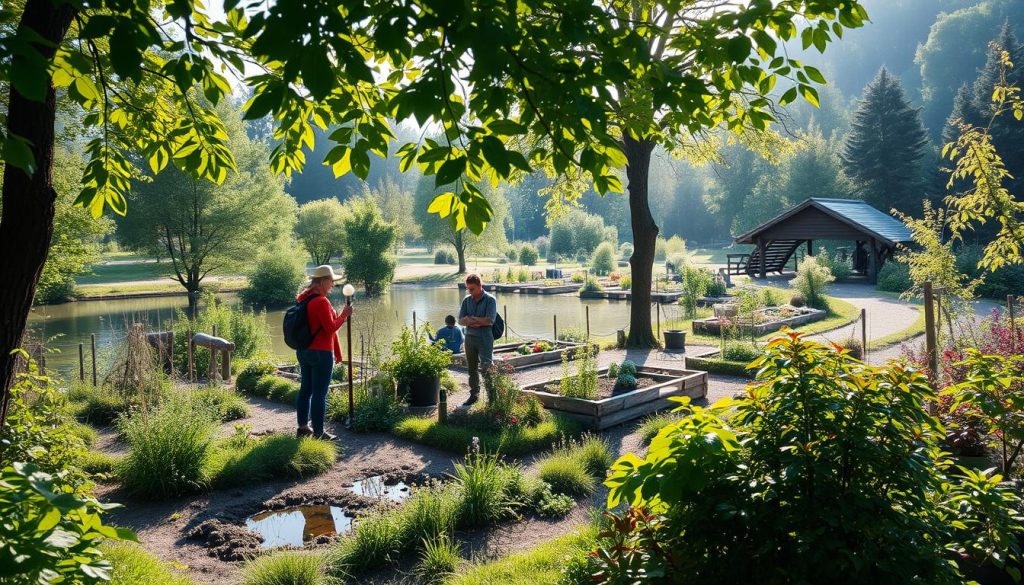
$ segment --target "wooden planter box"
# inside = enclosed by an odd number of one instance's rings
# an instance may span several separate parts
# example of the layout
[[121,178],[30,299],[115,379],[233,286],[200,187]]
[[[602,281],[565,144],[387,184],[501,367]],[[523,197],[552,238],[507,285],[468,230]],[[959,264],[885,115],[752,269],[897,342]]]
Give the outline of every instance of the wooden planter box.
[[[592,299],[621,300],[628,301],[632,299],[632,291],[626,291],[619,289],[582,292],[578,293],[581,299]],[[652,291],[651,296],[652,301],[664,304],[669,304],[677,302],[682,295],[682,292],[668,292],[656,293]]]
[[[577,349],[582,348],[585,344],[561,341],[540,340],[549,342],[555,347],[551,351],[521,355],[517,353],[516,349],[525,343],[510,343],[495,345],[493,355],[495,363],[505,363],[517,369],[553,363],[561,363],[563,354],[568,353],[569,359],[574,359],[574,353]],[[452,366],[457,368],[464,369],[468,367],[465,353],[452,355]],[[593,343],[594,348],[599,347]]]
[[[639,366],[638,373],[663,380],[655,385],[603,399],[593,400],[566,397],[546,392],[542,389],[557,379],[523,386],[522,392],[535,397],[548,409],[577,420],[594,430],[602,430],[618,424],[632,420],[675,405],[670,397],[687,396],[694,399],[706,397],[709,377],[706,372]],[[598,370],[598,375],[606,375],[607,367]]]
[[[810,313],[752,325],[748,322],[736,322],[732,325],[738,327],[743,334],[753,334],[759,336],[774,332],[786,327],[793,328],[827,318],[827,311],[811,309]],[[720,335],[721,325],[717,317],[692,321],[694,334]]]

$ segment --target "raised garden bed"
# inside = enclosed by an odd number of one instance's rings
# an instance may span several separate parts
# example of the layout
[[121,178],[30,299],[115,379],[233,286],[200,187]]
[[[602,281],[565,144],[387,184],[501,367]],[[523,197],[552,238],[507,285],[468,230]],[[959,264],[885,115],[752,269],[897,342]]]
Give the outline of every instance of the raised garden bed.
[[796,327],[824,319],[828,316],[826,311],[804,307],[793,307],[789,305],[783,305],[778,307],[770,307],[758,310],[753,313],[753,320],[746,316],[728,317],[712,317],[693,321],[692,325],[694,334],[720,335],[723,324],[729,328],[738,327],[743,334],[753,334],[759,336],[771,333],[786,327]]
[[[585,345],[580,343],[561,341],[538,340],[525,343],[530,346],[537,342],[541,342],[553,348],[548,351],[542,351],[526,354],[519,353],[519,349],[524,343],[513,343],[501,344],[494,347],[493,357],[495,362],[501,361],[515,369],[523,368],[552,363],[561,362],[563,354],[568,353],[569,359],[574,359],[574,352]],[[466,355],[462,353],[452,355],[452,366],[463,369],[467,367]]]
[[560,385],[558,379],[527,385],[521,390],[526,394],[536,397],[548,409],[578,421],[591,429],[600,430],[647,415],[676,404],[669,398],[683,396],[702,399],[707,393],[707,372],[640,366],[637,370],[637,381],[641,386],[635,390],[614,394],[610,391],[614,380],[607,378],[607,367],[598,371],[599,379],[608,381],[599,383],[599,397],[595,400],[565,397],[555,393]]

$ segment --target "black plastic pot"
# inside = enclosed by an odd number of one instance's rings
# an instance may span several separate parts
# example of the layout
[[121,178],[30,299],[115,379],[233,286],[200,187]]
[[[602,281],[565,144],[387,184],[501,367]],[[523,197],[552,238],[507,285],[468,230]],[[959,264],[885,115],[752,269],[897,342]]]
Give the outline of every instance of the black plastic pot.
[[440,376],[427,376],[414,378],[407,384],[407,394],[410,405],[416,407],[434,406],[438,403],[440,391]]
[[663,332],[665,340],[665,351],[685,351],[685,342],[686,332],[682,330],[666,330]]

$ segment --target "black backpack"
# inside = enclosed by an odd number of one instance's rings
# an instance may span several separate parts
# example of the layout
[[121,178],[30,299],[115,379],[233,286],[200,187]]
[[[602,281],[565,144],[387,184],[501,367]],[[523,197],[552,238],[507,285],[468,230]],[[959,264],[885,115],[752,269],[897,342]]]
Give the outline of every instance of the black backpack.
[[283,320],[284,340],[288,347],[297,350],[302,350],[309,347],[316,335],[321,331],[319,327],[316,332],[311,332],[308,323],[308,303],[319,295],[313,295],[295,304],[286,311]]
[[502,316],[497,312],[494,322],[492,324],[492,337],[496,340],[502,337],[505,331],[505,324]]

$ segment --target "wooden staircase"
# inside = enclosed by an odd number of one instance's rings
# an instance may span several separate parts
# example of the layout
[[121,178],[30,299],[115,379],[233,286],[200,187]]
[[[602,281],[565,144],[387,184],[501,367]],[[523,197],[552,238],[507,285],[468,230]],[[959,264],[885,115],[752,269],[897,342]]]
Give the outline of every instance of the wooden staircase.
[[[765,273],[773,272],[782,273],[787,263],[799,246],[803,244],[805,240],[771,240],[765,247]],[[745,264],[741,270],[751,276],[759,276],[760,270],[760,250],[756,247],[747,257]]]

